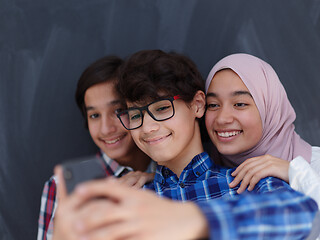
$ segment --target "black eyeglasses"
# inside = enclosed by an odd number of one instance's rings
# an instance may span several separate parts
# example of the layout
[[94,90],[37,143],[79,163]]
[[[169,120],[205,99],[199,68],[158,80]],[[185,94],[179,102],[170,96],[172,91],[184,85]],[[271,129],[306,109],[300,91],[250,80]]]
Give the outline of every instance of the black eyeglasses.
[[177,96],[161,99],[153,102],[145,106],[141,107],[133,107],[126,110],[118,113],[117,116],[121,122],[122,124],[127,130],[131,130],[136,129],[142,126],[143,124],[143,115],[144,117],[143,111],[147,111],[150,116],[156,121],[163,121],[169,119],[173,117],[175,113],[173,102],[175,100],[180,98],[180,95],[175,95]]

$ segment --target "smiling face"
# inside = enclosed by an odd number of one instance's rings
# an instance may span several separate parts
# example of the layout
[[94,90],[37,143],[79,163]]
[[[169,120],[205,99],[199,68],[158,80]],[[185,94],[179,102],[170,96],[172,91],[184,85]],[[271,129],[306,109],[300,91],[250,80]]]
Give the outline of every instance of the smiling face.
[[114,83],[112,82],[105,82],[94,85],[86,90],[84,99],[87,115],[88,126],[90,134],[93,140],[98,147],[111,158],[117,161],[119,164],[127,166],[132,166],[132,156],[135,152],[140,151],[134,143],[129,132],[121,124],[116,116],[116,112],[125,108],[125,104],[115,92]]
[[224,155],[232,155],[239,154],[248,150],[255,146],[258,143],[262,136],[262,124],[259,112],[249,91],[238,75],[230,69],[225,69],[216,73],[213,78],[207,92],[207,111],[205,117],[206,127],[211,140],[216,146],[219,152]]
[[[200,98],[197,93],[193,102],[187,105],[183,100],[179,99],[173,101],[175,113],[173,117],[164,121],[157,121],[150,117],[148,113],[144,111],[143,121],[143,125],[137,129],[131,130],[132,137],[140,149],[143,151],[159,164],[169,168],[179,176],[184,167],[191,161],[193,157],[203,151],[200,135],[199,126],[195,118],[203,116],[204,110],[205,100],[203,92],[200,94]],[[148,103],[141,105],[128,102],[128,107],[141,107],[148,104]],[[199,106],[201,101],[202,101],[202,110]],[[199,100],[194,100],[198,98],[203,100]]]

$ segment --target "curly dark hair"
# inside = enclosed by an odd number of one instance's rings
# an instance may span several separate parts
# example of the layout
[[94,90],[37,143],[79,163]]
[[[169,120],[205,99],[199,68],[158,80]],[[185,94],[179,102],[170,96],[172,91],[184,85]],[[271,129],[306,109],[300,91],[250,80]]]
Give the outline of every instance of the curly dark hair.
[[167,53],[160,50],[143,50],[134,54],[125,61],[120,71],[120,77],[117,88],[121,95],[129,102],[145,102],[150,100],[154,100],[164,95],[169,96],[180,95],[181,99],[187,103],[191,102],[194,96],[198,90],[204,91],[204,81],[200,73],[195,64],[192,60],[185,56],[177,53],[171,52]]

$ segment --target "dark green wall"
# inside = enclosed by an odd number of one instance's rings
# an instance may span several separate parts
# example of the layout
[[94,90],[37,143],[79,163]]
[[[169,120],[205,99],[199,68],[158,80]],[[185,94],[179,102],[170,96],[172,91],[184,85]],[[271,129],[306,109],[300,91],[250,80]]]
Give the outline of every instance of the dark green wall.
[[87,65],[98,58],[108,54],[114,54],[124,57],[138,50],[159,48],[165,50],[173,50],[187,55],[195,61],[205,78],[211,67],[221,58],[231,53],[242,52],[253,54],[267,61],[274,67],[285,87],[297,114],[296,128],[298,133],[313,145],[320,145],[320,93],[320,1],[272,0],[267,1],[257,0],[126,0],[0,0],[0,206],[0,239],[36,239],[37,221],[43,183],[51,176],[53,166],[65,159],[91,153],[96,151],[85,129],[74,100],[74,94],[76,83],[81,73]]

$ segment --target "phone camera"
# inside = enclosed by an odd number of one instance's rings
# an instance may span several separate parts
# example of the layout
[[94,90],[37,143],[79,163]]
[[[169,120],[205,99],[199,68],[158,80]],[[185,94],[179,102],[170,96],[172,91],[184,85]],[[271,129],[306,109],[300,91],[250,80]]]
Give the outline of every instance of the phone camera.
[[71,179],[73,175],[71,170],[67,169],[64,171],[64,176],[66,180],[70,180]]

